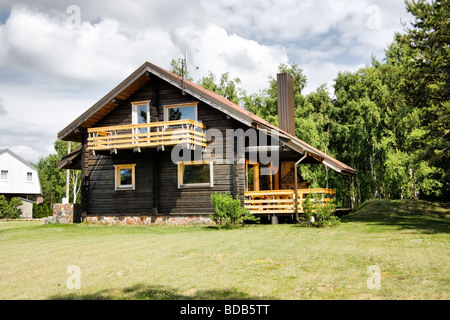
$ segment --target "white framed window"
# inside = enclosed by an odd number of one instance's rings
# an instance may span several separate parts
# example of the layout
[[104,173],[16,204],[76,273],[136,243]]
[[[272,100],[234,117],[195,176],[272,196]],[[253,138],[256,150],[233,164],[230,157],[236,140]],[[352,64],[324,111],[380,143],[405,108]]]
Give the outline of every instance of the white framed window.
[[213,178],[213,161],[205,162],[207,161],[190,161],[188,162],[181,162],[177,163],[178,188],[214,187]]
[[27,172],[27,176],[26,181],[29,182],[33,182],[33,173],[31,172]]
[[[149,124],[150,122],[150,100],[146,101],[132,102],[132,124]],[[136,133],[141,133],[148,132],[150,128],[139,128]]]
[[125,164],[123,165],[114,165],[115,169],[115,190],[135,190],[135,168],[136,164]]
[[8,172],[9,174],[8,170],[1,170],[0,173],[0,181],[8,181]]
[[198,121],[197,106],[199,102],[190,102],[192,103],[187,103],[172,105],[168,105],[164,107],[164,121],[172,121],[189,119],[191,120]]

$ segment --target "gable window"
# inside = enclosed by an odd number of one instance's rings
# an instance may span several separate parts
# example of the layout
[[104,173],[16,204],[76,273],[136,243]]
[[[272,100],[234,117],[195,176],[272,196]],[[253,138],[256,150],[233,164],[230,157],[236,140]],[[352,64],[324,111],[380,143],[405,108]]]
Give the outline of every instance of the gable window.
[[115,165],[115,190],[134,190],[135,188],[135,168],[136,164],[127,164],[125,165]]
[[32,172],[27,172],[27,182],[32,182],[33,180],[33,176]]
[[8,179],[8,170],[1,170],[0,175],[0,180],[7,181]]
[[213,187],[213,162],[193,161],[191,162],[182,162],[178,163],[178,188],[191,187]]
[[166,106],[165,109],[165,121],[169,121],[184,120],[188,119],[192,120],[197,121],[197,102],[193,102],[195,103],[190,103],[175,105]]
[[[142,101],[140,102],[133,102],[132,105],[132,124],[146,124],[150,123],[150,101]],[[149,128],[137,128],[135,133],[141,133],[148,132]]]

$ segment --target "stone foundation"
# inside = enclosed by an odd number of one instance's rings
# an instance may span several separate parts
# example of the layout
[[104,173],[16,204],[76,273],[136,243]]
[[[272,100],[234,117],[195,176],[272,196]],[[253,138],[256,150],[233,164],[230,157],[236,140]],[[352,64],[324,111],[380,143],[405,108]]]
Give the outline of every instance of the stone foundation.
[[214,223],[209,217],[208,215],[200,215],[178,216],[150,216],[141,215],[139,216],[88,216],[84,218],[85,223],[108,225],[194,225],[198,224],[205,225],[213,225]]
[[51,219],[47,219],[49,223],[63,223],[61,224],[69,223],[73,223],[74,212],[76,212],[79,208],[79,204],[54,204],[53,207],[53,216]]
[[[82,219],[84,222],[92,224],[113,225],[199,225],[197,224],[206,225],[214,225],[214,222],[210,219],[209,215],[181,215],[177,216],[157,215],[140,215],[138,216],[119,215],[115,216],[87,216]],[[53,216],[46,219],[46,223],[73,223],[74,219],[74,213],[78,212],[80,205],[78,204],[53,204]]]

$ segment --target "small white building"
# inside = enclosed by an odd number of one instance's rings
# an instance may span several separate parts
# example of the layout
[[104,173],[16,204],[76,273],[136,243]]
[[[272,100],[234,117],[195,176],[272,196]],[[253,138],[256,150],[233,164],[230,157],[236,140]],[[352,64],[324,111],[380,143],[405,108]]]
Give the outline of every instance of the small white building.
[[[6,199],[11,199],[13,197],[17,197],[25,199],[29,199],[33,195],[41,195],[41,189],[38,172],[37,168],[36,168],[28,162],[8,149],[5,149],[0,151],[0,195],[5,195]],[[28,218],[32,218],[32,206],[26,205],[21,206],[22,213],[21,217]]]

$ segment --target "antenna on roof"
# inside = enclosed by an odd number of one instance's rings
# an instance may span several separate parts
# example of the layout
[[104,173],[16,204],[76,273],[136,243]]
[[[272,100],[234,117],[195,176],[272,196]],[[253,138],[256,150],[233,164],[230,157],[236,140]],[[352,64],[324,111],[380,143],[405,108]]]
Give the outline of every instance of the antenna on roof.
[[[182,86],[182,95],[185,95],[184,87],[184,83],[185,75],[187,75],[189,71],[187,65],[187,50],[185,50],[185,56],[183,60],[182,58],[181,64],[181,68]],[[199,68],[200,67],[197,67],[193,70],[198,70]]]
[[182,75],[182,95],[185,95],[184,86],[184,79],[185,71],[187,75],[187,51],[186,49],[184,59],[182,59],[181,73]]

